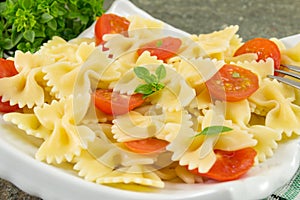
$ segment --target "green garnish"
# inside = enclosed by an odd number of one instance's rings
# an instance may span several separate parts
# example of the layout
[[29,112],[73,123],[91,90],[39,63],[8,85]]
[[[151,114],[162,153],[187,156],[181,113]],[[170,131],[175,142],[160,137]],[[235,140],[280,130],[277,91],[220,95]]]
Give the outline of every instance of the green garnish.
[[147,68],[140,66],[134,68],[134,71],[137,77],[145,81],[146,83],[147,84],[142,84],[137,87],[134,92],[143,94],[144,99],[145,98],[160,90],[164,88],[166,86],[162,83],[160,83],[161,80],[166,77],[166,70],[164,65],[161,65],[156,69],[155,74],[150,74],[150,72]]
[[158,48],[162,46],[163,42],[162,40],[158,40],[156,43],[156,47],[158,47]]
[[15,51],[18,50],[25,52],[29,51],[33,53],[39,49],[41,45],[49,40],[54,36],[59,36],[66,40],[72,39],[78,36],[81,32],[87,28],[95,21],[97,16],[101,16],[103,12],[103,0],[22,0],[8,0],[0,2],[0,57],[6,57],[13,56]]
[[195,137],[199,136],[200,135],[212,135],[221,133],[226,132],[233,130],[232,128],[224,126],[210,126],[205,128],[201,131],[201,132],[194,136]]
[[240,78],[241,76],[240,77],[240,73],[236,72],[233,72],[232,75],[233,78]]

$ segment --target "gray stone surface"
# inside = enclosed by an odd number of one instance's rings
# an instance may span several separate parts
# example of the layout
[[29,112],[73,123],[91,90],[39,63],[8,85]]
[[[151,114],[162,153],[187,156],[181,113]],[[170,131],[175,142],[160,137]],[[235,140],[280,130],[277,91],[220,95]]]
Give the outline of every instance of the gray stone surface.
[[[132,0],[133,3],[153,16],[162,20],[176,27],[195,34],[206,33],[221,29],[229,25],[240,25],[239,35],[245,40],[255,37],[266,37],[268,38],[275,37],[279,38],[295,34],[300,33],[300,9],[300,0],[212,0]],[[20,190],[12,184],[4,180],[0,179],[0,200],[37,200],[39,198],[28,195]],[[111,0],[105,0],[105,7],[108,8],[112,2]]]

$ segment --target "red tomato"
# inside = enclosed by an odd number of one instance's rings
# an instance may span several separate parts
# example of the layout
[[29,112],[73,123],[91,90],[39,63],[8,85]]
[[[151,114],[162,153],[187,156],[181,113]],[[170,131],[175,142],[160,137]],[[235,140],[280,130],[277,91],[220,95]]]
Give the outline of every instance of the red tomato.
[[124,33],[127,31],[130,23],[126,18],[113,14],[103,14],[102,16],[97,19],[95,26],[95,31],[96,45],[103,43],[103,38],[102,40],[103,35],[107,34]]
[[252,72],[251,71],[238,66],[229,64],[225,64],[213,77],[206,82],[207,88],[213,99],[224,100],[231,102],[239,101],[247,98],[257,90],[259,86],[258,83],[258,79],[257,75]]
[[14,62],[10,60],[5,60],[7,59],[0,58],[0,78],[6,77],[10,77],[15,75],[18,74],[18,73],[14,65]]
[[[13,76],[17,74],[18,74],[17,70],[15,69],[14,62],[10,60],[5,60],[7,59],[0,58],[0,78],[9,77]],[[5,102],[2,102],[2,97],[0,97],[0,112],[5,112],[5,113],[9,112],[13,112],[18,110],[20,108],[16,105],[12,106],[11,107],[9,101]]]
[[169,142],[155,138],[149,138],[145,139],[137,140],[134,141],[124,142],[125,146],[130,150],[136,153],[144,154],[149,153],[158,153],[164,150],[165,150],[165,148],[169,143]]
[[255,158],[257,153],[254,149],[249,147],[250,148],[246,148],[235,151],[231,151],[215,150],[214,152],[216,153],[217,159],[216,161],[210,170],[206,173],[199,173],[197,168],[193,170],[190,170],[192,173],[219,181],[227,181],[234,180],[239,178],[248,172],[249,169],[253,166],[254,162],[254,158]]
[[157,56],[158,59],[161,60],[165,61],[170,58],[174,56],[179,49],[181,45],[182,41],[178,38],[170,37],[166,37],[161,39],[155,40],[140,47],[137,52],[139,56],[140,55],[145,51],[149,51],[152,56]]
[[143,95],[141,94],[126,95],[117,93],[107,89],[97,89],[93,94],[96,108],[107,114],[114,115],[119,115],[124,114],[143,104],[144,102]]
[[255,38],[251,40],[250,40],[245,43],[235,52],[234,56],[236,56],[247,53],[255,53],[259,56],[258,57],[257,61],[261,60],[265,60],[270,57],[271,58],[274,60],[274,67],[275,69],[279,69],[280,68],[281,56],[280,51],[277,45],[272,41],[268,39],[264,38]]

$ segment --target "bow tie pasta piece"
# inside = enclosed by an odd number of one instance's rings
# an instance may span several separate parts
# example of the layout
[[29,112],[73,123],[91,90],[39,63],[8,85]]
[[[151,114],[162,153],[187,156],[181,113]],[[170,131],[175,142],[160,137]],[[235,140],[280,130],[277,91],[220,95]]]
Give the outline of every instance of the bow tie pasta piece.
[[227,102],[226,105],[226,117],[225,115],[226,120],[230,120],[234,123],[238,125],[242,128],[247,128],[251,118],[251,109],[250,104],[248,100],[241,100],[243,101],[235,102]]
[[44,44],[38,52],[39,54],[46,55],[52,58],[57,62],[62,62],[62,61],[74,63],[79,64],[86,60],[90,52],[90,48],[95,48],[95,44],[87,39],[85,41],[83,38],[75,39],[69,42],[57,36],[55,36],[50,40]]
[[235,26],[230,26],[225,28],[225,29],[206,34],[200,34],[199,36],[193,35],[190,37],[201,46],[210,57],[219,59],[220,60],[225,58],[226,55],[231,56],[234,51],[241,45],[241,40],[236,34],[239,28],[237,25]]
[[187,170],[186,167],[182,166],[179,165],[178,162],[174,162],[169,165],[155,172],[162,180],[166,181],[179,182],[179,183],[183,182],[189,184],[199,183],[203,183],[203,178],[201,177],[202,176],[196,175]]
[[15,76],[2,78],[0,80],[0,96],[2,96],[3,101],[10,100],[11,105],[18,104],[22,108],[26,106],[30,108],[34,107],[36,105],[42,105],[47,99],[45,98],[49,95],[46,94],[48,89],[44,80],[43,81],[44,74],[42,71],[42,67],[50,64],[55,61],[50,57],[44,56],[37,53],[33,54],[29,53],[23,53],[17,50],[15,57],[15,65],[19,73]]
[[47,139],[51,133],[50,130],[43,126],[41,124],[35,114],[26,114],[14,112],[12,113],[7,113],[3,115],[3,118],[6,122],[10,122],[17,126],[19,129],[25,131],[25,132],[27,135],[31,135],[35,137],[43,139]]
[[300,42],[298,43],[294,46],[290,48],[285,49],[284,48],[281,52],[282,57],[281,57],[283,65],[284,64],[291,65],[300,66],[300,58],[299,54],[300,48]]
[[88,151],[84,150],[83,150],[79,156],[75,158],[75,161],[76,163],[73,168],[74,170],[78,171],[78,175],[82,177],[86,180],[89,181],[94,182],[99,178],[113,171],[113,169],[112,168],[108,166],[103,164],[92,156]]
[[198,92],[203,89],[205,81],[209,79],[225,64],[224,61],[220,61],[208,59],[201,58],[195,59],[186,59],[183,57],[172,57],[167,63],[171,64],[178,74],[184,78],[188,84]]
[[[224,125],[234,129],[228,132],[220,133],[212,135],[201,135],[193,137],[189,136],[190,139],[189,144],[185,144],[186,148],[185,151],[181,151],[181,156],[177,157],[177,158],[173,156],[173,159],[178,159],[180,165],[188,165],[190,170],[193,169],[198,168],[198,171],[204,173],[208,171],[216,161],[216,156],[214,152],[215,149],[219,149],[223,150],[232,151],[240,149],[247,147],[251,147],[256,145],[257,141],[252,138],[253,136],[246,131],[239,128],[239,126],[235,125],[229,120],[225,120],[226,107],[224,103],[217,103],[216,105],[210,108],[210,109],[203,113],[205,115],[198,117],[199,123],[198,127],[201,129],[196,132],[203,130],[204,128],[216,125]],[[187,139],[183,140],[178,140],[170,144],[171,147],[167,149],[175,152],[179,150],[177,146],[184,146],[179,144],[185,142],[188,140]]]
[[94,140],[95,134],[88,126],[82,125],[78,125],[74,124],[73,109],[73,101],[72,97],[67,99],[62,99],[58,102],[54,100],[51,105],[46,104],[42,107],[36,107],[34,111],[41,124],[48,129],[51,133],[48,138],[47,137],[38,150],[35,157],[39,160],[44,160],[50,163],[60,163],[64,161],[71,161],[75,155],[77,156],[80,154],[81,150],[86,148],[88,141]]
[[257,153],[257,158],[259,162],[265,162],[267,158],[272,157],[274,153],[273,150],[277,149],[278,145],[277,141],[280,141],[282,136],[281,131],[275,130],[266,126],[256,125],[252,126],[248,129],[249,133],[253,135],[253,139],[257,140],[257,144],[254,147]]
[[136,16],[129,17],[130,23],[127,36],[123,34],[104,34],[103,38],[105,42],[104,47],[107,48],[111,55],[115,58],[122,56],[128,53],[134,52],[142,45],[159,38],[163,37],[162,32],[163,23],[156,20],[147,19]]
[[259,78],[260,83],[261,81],[261,80],[267,77],[267,75],[274,74],[274,63],[273,59],[269,58],[267,58],[266,61],[261,60],[257,62],[257,61],[254,60],[250,62],[247,61],[243,62],[239,61],[235,63],[234,62],[230,63],[241,67],[242,67],[251,71],[256,74]]
[[47,81],[47,85],[51,88],[51,92],[57,98],[65,98],[72,94],[78,73],[80,67],[83,63],[88,58],[95,48],[94,44],[89,44],[83,43],[79,45],[74,45],[74,44],[70,47],[69,45],[61,46],[62,52],[69,52],[76,56],[76,60],[64,59],[62,61],[58,61],[50,65],[44,67],[42,71],[45,73],[44,79]]
[[[156,56],[151,56],[149,51],[144,51],[140,56],[136,58],[136,53],[125,54],[119,58],[114,62],[114,66],[118,66],[115,69],[115,73],[120,73],[120,77],[118,80],[114,81],[109,84],[109,88],[113,88],[115,92],[119,92],[122,94],[129,94],[129,95],[133,94],[135,89],[137,85],[142,83],[141,80],[135,78],[135,81],[132,83],[130,81],[130,83],[127,87],[122,86],[121,88],[119,85],[125,84],[135,77],[135,74],[126,75],[128,71],[133,69],[134,67],[139,66],[157,65],[157,66],[161,65],[164,61],[158,60]],[[131,86],[130,84],[134,84]],[[122,88],[126,88],[125,90]],[[136,80],[137,83],[135,83]]]
[[112,133],[114,134],[114,138],[119,142],[123,142],[154,137],[171,142],[180,134],[193,134],[193,130],[191,129],[192,123],[190,120],[190,116],[185,110],[171,112],[165,111],[156,113],[153,110],[148,113],[150,114],[145,114],[134,111],[132,111],[125,115],[118,116],[113,122]]
[[154,173],[152,169],[147,169],[147,167],[140,165],[133,165],[135,166],[121,168],[110,173],[103,177],[98,178],[96,182],[101,184],[122,183],[127,183],[125,184],[133,183],[141,185],[150,186],[159,188],[163,188],[165,184],[159,177],[159,176]]
[[[145,43],[149,42],[150,40],[154,40],[162,37],[163,27],[164,25],[165,24],[160,21],[153,19],[147,19],[136,15],[134,16],[129,16],[128,18],[130,22],[130,24],[128,28],[128,36],[131,37],[135,37],[139,38],[140,41],[143,41],[144,44]],[[144,39],[148,39],[148,41],[144,41],[142,40]]]
[[[261,110],[265,110],[264,115],[265,113],[265,125],[276,130],[280,130],[284,132],[287,136],[291,136],[293,133],[300,134],[300,129],[298,125],[300,124],[300,106],[292,103],[295,99],[295,90],[291,90],[290,87],[275,80],[264,79],[262,82],[261,87],[249,98],[255,107],[255,112]],[[260,112],[257,113],[260,114]]]
[[[175,70],[168,66],[165,66],[166,70],[166,76],[161,82],[165,84],[165,88],[162,90],[150,96],[149,95],[149,99],[153,105],[155,104],[170,112],[173,111],[177,111],[182,109],[188,105],[192,100],[195,96],[195,90],[188,85],[180,74],[178,74]],[[129,70],[116,84],[114,90],[115,91],[127,94],[133,94],[135,89],[140,85],[144,83],[142,80],[135,75],[133,70]],[[150,73],[154,73],[158,65],[148,65],[146,66],[150,72]]]

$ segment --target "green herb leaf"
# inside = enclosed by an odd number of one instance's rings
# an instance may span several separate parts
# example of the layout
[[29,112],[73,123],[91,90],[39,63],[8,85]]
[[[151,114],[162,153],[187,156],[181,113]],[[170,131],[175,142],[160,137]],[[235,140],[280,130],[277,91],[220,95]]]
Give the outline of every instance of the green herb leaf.
[[25,30],[23,37],[24,35],[24,38],[32,43],[33,43],[33,42],[35,38],[35,32],[32,30],[27,30],[26,32]]
[[158,40],[156,43],[156,47],[158,48],[162,46],[163,42],[163,40]]
[[141,85],[140,85],[136,88],[134,92],[146,95],[149,95],[153,93],[152,86],[148,84],[143,84]]
[[137,77],[143,80],[145,80],[145,77],[149,77],[150,76],[150,72],[147,68],[140,66],[137,67],[136,68],[135,66],[134,71]]
[[233,78],[240,78],[240,73],[236,72],[233,72],[232,75]]
[[166,74],[166,70],[164,66],[165,65],[161,65],[156,69],[155,74],[150,74],[150,72],[147,68],[139,66],[134,68],[134,71],[137,77],[145,81],[147,83],[145,84],[139,85],[135,90],[136,93],[142,93],[144,98],[164,88],[166,86],[162,83],[160,83],[161,79],[165,78]]
[[224,132],[228,132],[234,129],[232,129],[232,128],[224,126],[210,126],[205,128],[198,134],[194,136],[196,137],[200,135],[210,135],[219,134]]
[[165,65],[160,65],[156,70],[155,72],[157,76],[158,82],[161,80],[166,77],[166,70],[164,66]]
[[43,13],[41,17],[41,21],[39,22],[43,23],[46,23],[53,19],[54,17],[48,13]]
[[95,19],[103,13],[103,4],[104,0],[81,0],[83,1],[75,0],[59,0],[55,1],[49,0],[7,0],[0,2],[0,56],[6,55],[4,57],[14,56],[15,50],[20,50],[24,52],[28,51],[33,52],[37,51],[41,45],[51,39],[55,35],[63,38],[67,41],[77,37],[81,32],[94,23]]
[[19,2],[23,3],[22,4],[22,7],[25,9],[30,9],[31,8],[33,3],[32,0],[24,0]]
[[58,30],[57,29],[57,23],[55,19],[50,20],[47,24],[48,26],[48,27],[52,29],[54,31]]

